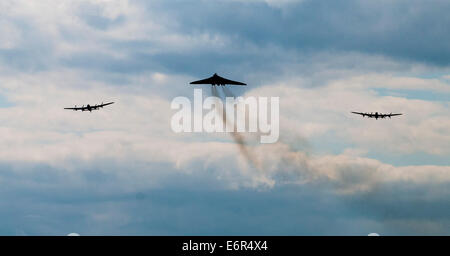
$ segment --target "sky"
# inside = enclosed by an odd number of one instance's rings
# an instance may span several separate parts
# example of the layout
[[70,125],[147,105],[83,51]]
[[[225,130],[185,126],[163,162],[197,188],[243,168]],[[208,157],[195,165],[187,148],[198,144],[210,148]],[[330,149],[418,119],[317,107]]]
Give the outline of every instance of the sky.
[[[382,235],[450,235],[450,32],[450,2],[442,0],[319,1],[307,0],[78,0],[0,0],[0,174],[0,235],[66,235],[73,232],[82,235],[366,235],[373,232]],[[193,86],[188,83],[214,74],[247,83],[246,87],[229,87],[235,95],[280,98],[280,138],[276,144],[259,144],[251,134],[244,134],[253,160],[249,161],[229,134],[209,133],[174,133],[169,124],[176,111],[170,108],[173,99],[179,96],[193,98]],[[93,113],[67,111],[62,108],[111,101],[116,103]],[[374,120],[352,115],[351,111],[405,114],[392,119]],[[204,86],[204,95],[210,95],[210,89]]]

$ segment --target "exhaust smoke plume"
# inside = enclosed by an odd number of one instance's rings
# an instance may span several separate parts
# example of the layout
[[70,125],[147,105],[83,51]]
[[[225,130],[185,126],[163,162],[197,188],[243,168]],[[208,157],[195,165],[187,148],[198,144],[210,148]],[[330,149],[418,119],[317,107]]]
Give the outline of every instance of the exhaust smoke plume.
[[[259,169],[261,167],[259,163],[254,156],[250,150],[250,149],[247,144],[243,135],[237,132],[236,123],[234,123],[233,126],[233,131],[229,133],[238,146],[241,153],[253,166]],[[227,126],[231,125],[229,119],[228,121],[226,110],[224,109],[220,109],[216,108],[216,109],[222,117],[222,119],[223,123]],[[216,87],[214,86],[211,87],[212,95],[218,98],[218,99],[222,99],[221,98]],[[234,97],[233,93],[230,92],[224,85],[223,87],[223,91],[226,97]],[[220,104],[216,104],[217,107],[222,105]],[[235,105],[235,109],[234,113],[236,111],[236,107]],[[248,115],[245,116],[248,117]]]

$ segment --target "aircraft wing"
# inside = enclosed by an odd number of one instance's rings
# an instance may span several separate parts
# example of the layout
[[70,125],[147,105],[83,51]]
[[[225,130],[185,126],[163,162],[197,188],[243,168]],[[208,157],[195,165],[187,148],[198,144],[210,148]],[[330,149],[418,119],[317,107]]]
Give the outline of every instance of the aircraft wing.
[[233,85],[247,85],[244,83],[235,81],[227,79],[217,75],[217,74],[212,75],[214,76],[205,79],[192,82],[189,84],[202,84],[221,85],[226,85],[224,84]]
[[358,112],[352,112],[350,113],[358,114],[364,116],[369,114]]
[[97,107],[95,108],[102,107],[113,104],[115,102],[111,102],[107,103],[104,103],[103,105],[103,103],[99,105],[94,106]]
[[189,84],[215,84],[216,81],[213,80],[211,76],[210,78],[205,79],[192,82]]
[[74,107],[72,108],[65,108],[63,109],[72,110],[82,110],[87,108],[83,107]]
[[218,83],[223,84],[238,85],[247,85],[244,83],[235,81],[227,79],[221,77],[220,76],[218,80],[221,81]]
[[389,117],[403,115],[400,113],[396,114],[388,114],[384,115]]

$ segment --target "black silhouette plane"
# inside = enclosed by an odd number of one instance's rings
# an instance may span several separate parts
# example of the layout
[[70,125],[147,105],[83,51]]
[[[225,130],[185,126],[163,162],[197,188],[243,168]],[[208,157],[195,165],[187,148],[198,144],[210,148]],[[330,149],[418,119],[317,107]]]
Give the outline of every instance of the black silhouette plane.
[[88,111],[92,112],[92,110],[99,110],[99,108],[103,108],[103,107],[114,103],[115,102],[111,102],[103,104],[103,101],[102,104],[98,105],[91,106],[88,104],[85,108],[84,104],[82,107],[77,107],[76,104],[74,108],[63,108],[65,109],[77,111],[79,110],[84,111]]
[[401,113],[395,114],[389,113],[391,114],[384,114],[376,112],[374,113],[376,114],[370,113],[353,112],[350,113],[352,113],[362,115],[363,117],[367,116],[369,118],[375,118],[377,120],[379,118],[383,119],[384,118],[388,117],[391,118],[393,116],[397,116],[402,115]]
[[245,86],[246,85],[245,83],[229,80],[222,77],[220,77],[216,72],[213,76],[205,79],[192,82],[189,84],[209,84],[215,86],[215,85],[222,86],[227,85],[225,84],[232,85],[241,85]]

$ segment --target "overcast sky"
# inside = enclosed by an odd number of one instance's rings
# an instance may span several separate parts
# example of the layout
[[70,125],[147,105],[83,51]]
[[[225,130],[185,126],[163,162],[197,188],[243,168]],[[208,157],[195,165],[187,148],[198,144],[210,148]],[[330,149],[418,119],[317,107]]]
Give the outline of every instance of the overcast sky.
[[[0,222],[0,235],[64,235],[74,232],[83,235],[366,235],[374,232],[384,235],[450,234],[450,32],[450,1],[389,0],[371,1],[332,0],[328,1],[296,0],[79,0],[0,0]],[[244,157],[228,134],[174,133],[170,127],[172,98],[179,96],[193,98],[193,87],[188,83],[215,74],[247,83],[245,88],[229,87],[238,96],[280,96],[280,141],[270,145],[254,144],[254,136],[245,135],[257,166]],[[115,104],[93,113],[65,111],[64,107],[110,101]],[[350,114],[351,111],[405,113],[399,117],[377,121]],[[206,86],[203,94],[211,94]]]

